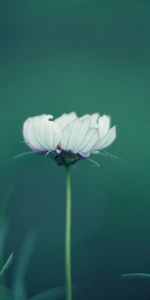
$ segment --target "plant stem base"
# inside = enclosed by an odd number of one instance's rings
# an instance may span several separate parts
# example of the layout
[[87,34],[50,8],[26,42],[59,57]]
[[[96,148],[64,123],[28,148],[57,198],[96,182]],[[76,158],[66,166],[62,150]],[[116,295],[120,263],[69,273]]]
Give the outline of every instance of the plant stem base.
[[69,165],[66,169],[67,172],[66,177],[66,223],[65,242],[65,255],[66,273],[66,300],[72,300],[72,288],[71,269],[71,170]]

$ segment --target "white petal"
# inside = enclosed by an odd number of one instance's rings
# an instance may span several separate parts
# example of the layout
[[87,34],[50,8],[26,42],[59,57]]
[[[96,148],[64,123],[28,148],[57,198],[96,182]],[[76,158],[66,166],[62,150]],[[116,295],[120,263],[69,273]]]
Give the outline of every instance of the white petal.
[[98,129],[94,128],[90,128],[83,142],[81,147],[78,152],[81,156],[82,155],[88,152],[91,152],[93,148],[97,142],[98,140]]
[[32,142],[30,145],[30,138],[28,136],[28,131],[29,125],[31,118],[28,118],[23,124],[23,135],[24,139],[27,144],[31,149],[36,150],[35,146],[32,145]]
[[72,139],[73,144],[72,145],[72,150],[74,153],[78,153],[80,148],[81,148],[81,147],[88,132],[90,125],[90,120],[91,119],[87,118],[83,121],[79,120],[80,124],[80,126],[79,130],[74,133],[74,137]]
[[104,138],[99,144],[99,145],[95,147],[95,150],[100,150],[105,148],[112,144],[116,138],[116,126],[113,126],[108,132],[106,136]]
[[91,151],[85,153],[83,152],[80,153],[81,158],[87,158],[91,155]]
[[90,118],[91,123],[91,127],[97,128],[98,126],[98,118],[100,117],[99,113],[95,113],[91,115],[87,114],[81,117],[80,120],[90,119],[88,118]]
[[[39,140],[37,138],[37,134],[35,129],[33,125],[35,118],[39,118],[40,117],[33,117],[29,118],[24,122],[23,127],[23,134],[25,141],[28,145],[29,147],[35,151],[46,151],[46,148],[40,144]],[[43,114],[40,118],[40,120],[43,118]]]
[[98,121],[99,125],[99,131],[100,137],[102,140],[107,133],[110,127],[110,117],[105,115],[101,116],[103,117],[100,117]]
[[98,118],[101,116],[97,113],[93,114],[91,116],[91,127],[99,128],[98,127]]
[[89,118],[82,121],[79,118],[73,121],[64,129],[61,144],[61,148],[64,150],[72,151],[74,153],[78,153],[78,149],[80,149],[83,145],[84,141],[89,129],[90,125],[90,120]]
[[24,138],[27,143],[29,147],[35,151],[41,152],[42,151],[50,151],[55,150],[61,138],[61,128],[59,128],[58,124],[53,124],[55,123],[49,120],[53,117],[50,115],[40,115],[42,116],[37,116],[29,118],[26,120],[23,126],[23,132]]
[[80,120],[78,119],[76,119],[71,122],[70,122],[68,126],[67,125],[63,131],[63,134],[61,142],[61,145],[60,145],[63,150],[72,150],[72,145],[73,147],[75,146],[74,139],[76,138],[76,134],[77,132],[79,133],[80,124]]
[[66,150],[69,137],[71,133],[74,121],[73,120],[70,124],[69,122],[69,125],[65,127],[65,130],[64,128],[62,138],[60,144],[61,149]]
[[86,114],[82,116],[81,115],[80,120],[85,120],[85,119],[90,117],[90,115],[88,114]]
[[50,152],[51,151],[56,150],[57,147],[60,143],[62,136],[62,131],[61,126],[54,121],[54,122],[49,122],[49,124],[46,124],[44,131],[44,135],[45,143],[47,146]]
[[35,136],[38,142],[41,146],[42,147],[47,150],[49,150],[45,140],[45,128],[46,126],[50,126],[51,123],[54,123],[50,121],[49,115],[40,115],[42,116],[38,116],[31,118],[32,120],[32,126],[34,133]]
[[77,119],[77,116],[75,112],[71,112],[73,113],[65,114],[64,114],[58,118],[55,119],[55,122],[58,122],[61,126],[63,130],[70,122],[71,122],[76,119]]

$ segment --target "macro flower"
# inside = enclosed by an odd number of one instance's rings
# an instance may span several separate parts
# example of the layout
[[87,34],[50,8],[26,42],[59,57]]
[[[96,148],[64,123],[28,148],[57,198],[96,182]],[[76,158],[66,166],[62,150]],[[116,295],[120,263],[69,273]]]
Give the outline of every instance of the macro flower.
[[81,117],[77,117],[76,113],[73,112],[68,114],[64,114],[57,118],[53,120],[53,116],[44,114],[37,116],[31,117],[26,120],[23,125],[23,133],[24,139],[29,148],[30,148],[35,152],[40,154],[49,155],[53,157],[56,162],[60,165],[68,166],[74,164],[76,161],[87,158],[92,154],[98,153],[112,144],[116,137],[116,126],[110,127],[110,117],[106,115],[101,116],[97,113],[90,115],[85,115]]
[[71,260],[71,197],[71,165],[80,160],[88,158],[92,154],[98,153],[112,144],[116,137],[116,126],[110,127],[110,117],[106,115],[101,116],[97,113],[91,115],[87,114],[79,118],[74,111],[68,114],[64,114],[53,120],[53,116],[44,114],[28,118],[23,125],[23,135],[26,143],[33,152],[49,156],[53,158],[59,165],[66,165],[66,204],[65,237],[65,261],[66,283],[66,300],[72,300],[72,283]]

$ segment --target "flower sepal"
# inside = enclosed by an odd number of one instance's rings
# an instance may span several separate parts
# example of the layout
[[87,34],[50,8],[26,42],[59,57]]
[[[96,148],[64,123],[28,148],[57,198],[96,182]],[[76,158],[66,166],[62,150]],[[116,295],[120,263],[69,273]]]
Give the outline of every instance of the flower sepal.
[[63,151],[59,154],[55,154],[55,156],[53,157],[55,161],[56,161],[58,165],[63,165],[67,167],[74,164],[79,160],[80,160],[80,159],[79,155],[69,152]]

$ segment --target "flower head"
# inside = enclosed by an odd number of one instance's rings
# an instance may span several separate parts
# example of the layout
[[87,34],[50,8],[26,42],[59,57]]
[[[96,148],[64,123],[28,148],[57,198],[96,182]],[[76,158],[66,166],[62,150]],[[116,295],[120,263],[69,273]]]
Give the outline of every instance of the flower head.
[[97,113],[90,115],[85,115],[81,117],[77,117],[76,113],[73,112],[68,114],[64,114],[58,118],[54,120],[52,115],[47,115],[45,114],[38,116],[31,117],[26,120],[23,125],[23,133],[24,139],[26,143],[33,151],[38,153],[47,155],[49,154],[56,160],[58,164],[68,166],[72,164],[81,159],[87,158],[92,154],[96,153],[112,144],[116,137],[116,126],[110,127],[110,117],[105,115],[101,116]]

